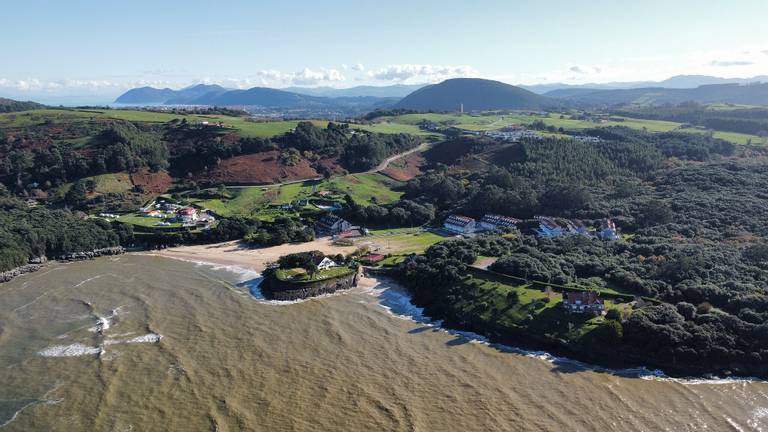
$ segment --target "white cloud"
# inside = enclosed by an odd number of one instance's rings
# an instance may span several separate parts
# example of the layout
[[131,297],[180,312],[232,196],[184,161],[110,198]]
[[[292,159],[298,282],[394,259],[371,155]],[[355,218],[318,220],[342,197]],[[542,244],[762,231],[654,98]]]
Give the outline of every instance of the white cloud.
[[255,87],[275,87],[300,86],[333,85],[340,82],[346,81],[346,77],[337,69],[328,69],[322,68],[315,70],[309,68],[305,68],[297,72],[284,72],[270,69],[266,70],[260,70],[248,77],[230,77],[214,79],[209,77],[201,79],[195,80],[195,84],[201,83],[208,84],[218,84],[228,88],[245,89]]
[[359,63],[356,64],[351,66],[351,69],[355,71],[363,71],[365,70],[365,66],[363,64]]
[[424,64],[394,64],[375,70],[369,71],[367,75],[369,78],[380,81],[424,83],[441,81],[449,78],[477,76],[480,74],[472,67],[467,65],[457,66],[448,66]]
[[755,64],[751,61],[742,61],[738,60],[730,61],[718,60],[714,60],[709,63],[710,66],[720,67],[743,66],[747,66]]
[[590,66],[576,65],[569,68],[571,72],[583,75],[597,75],[602,72],[602,68],[598,66]]
[[286,78],[292,85],[315,85],[323,83],[329,83],[343,81],[345,80],[344,75],[339,71],[335,69],[322,69],[315,71],[305,67],[302,71],[287,75]]
[[768,55],[768,50],[764,50],[760,52],[764,53],[762,54]]

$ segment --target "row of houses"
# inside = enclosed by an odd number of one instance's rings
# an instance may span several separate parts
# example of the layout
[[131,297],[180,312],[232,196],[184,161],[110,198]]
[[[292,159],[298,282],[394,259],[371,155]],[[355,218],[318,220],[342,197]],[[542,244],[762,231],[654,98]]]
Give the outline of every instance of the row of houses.
[[481,231],[491,231],[498,230],[502,228],[516,228],[516,224],[520,222],[520,220],[510,217],[494,214],[486,214],[478,221],[470,217],[459,215],[451,215],[445,221],[443,227],[449,231],[458,234],[469,234]]
[[[539,223],[536,233],[539,237],[552,238],[568,235],[596,236],[605,240],[619,240],[619,235],[616,226],[610,219],[602,219],[597,229],[588,226],[579,220],[559,219],[536,215],[535,220]],[[473,218],[461,215],[451,215],[444,222],[443,226],[447,231],[457,234],[470,234],[483,231],[492,231],[504,228],[516,228],[520,220],[510,217],[494,214],[486,214],[478,221]]]
[[599,238],[605,240],[618,240],[620,237],[616,226],[614,222],[607,218],[601,220],[597,229],[592,229],[579,220],[559,219],[541,216],[534,217],[540,223],[537,232],[538,237],[553,238],[568,235],[577,235],[590,236],[594,235]]
[[538,139],[543,137],[538,132],[522,128],[506,128],[500,130],[483,132],[483,135],[492,138],[512,142],[517,142],[523,139]]

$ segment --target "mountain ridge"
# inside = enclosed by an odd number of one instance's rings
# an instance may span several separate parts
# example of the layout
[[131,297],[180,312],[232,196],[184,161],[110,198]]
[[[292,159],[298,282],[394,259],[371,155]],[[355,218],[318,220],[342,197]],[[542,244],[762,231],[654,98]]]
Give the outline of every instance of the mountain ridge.
[[474,78],[455,78],[419,89],[404,98],[394,105],[395,108],[410,109],[424,111],[432,110],[443,111],[456,111],[462,109],[466,111],[473,111],[499,109],[537,109],[558,104],[557,100],[542,96],[524,89],[497,81]]

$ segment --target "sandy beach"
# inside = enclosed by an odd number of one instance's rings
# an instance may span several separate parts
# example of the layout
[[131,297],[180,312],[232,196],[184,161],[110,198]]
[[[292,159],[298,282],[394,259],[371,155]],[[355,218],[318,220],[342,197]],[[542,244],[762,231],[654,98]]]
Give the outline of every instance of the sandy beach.
[[339,254],[348,254],[355,251],[358,246],[339,246],[332,244],[331,240],[326,238],[304,243],[286,244],[263,248],[251,248],[239,241],[234,241],[205,245],[183,246],[154,251],[137,252],[137,254],[159,256],[191,261],[230,266],[235,266],[260,272],[270,263],[275,262],[281,256],[293,253],[316,250],[328,255]]

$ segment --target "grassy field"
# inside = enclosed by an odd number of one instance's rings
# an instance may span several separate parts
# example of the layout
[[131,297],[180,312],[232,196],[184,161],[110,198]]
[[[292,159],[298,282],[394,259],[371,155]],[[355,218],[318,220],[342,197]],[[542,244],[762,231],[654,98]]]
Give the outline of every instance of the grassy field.
[[370,173],[368,174],[353,174],[336,177],[320,181],[308,181],[280,186],[278,195],[271,199],[270,203],[275,204],[289,203],[302,198],[311,198],[313,191],[329,191],[338,198],[344,195],[350,195],[352,199],[361,204],[369,204],[373,202],[384,204],[396,201],[402,196],[402,192],[393,190],[399,183],[379,173]]
[[379,133],[387,133],[391,134],[400,133],[425,136],[433,134],[429,132],[422,130],[414,124],[399,123],[385,121],[381,122],[377,122],[371,125],[355,124],[350,124],[350,128]]
[[87,178],[95,182],[95,192],[104,194],[109,193],[122,193],[130,191],[133,187],[130,177],[127,173],[116,173],[112,174],[105,174]]
[[251,216],[256,215],[269,205],[288,204],[304,198],[311,198],[314,191],[328,191],[333,193],[327,198],[341,200],[347,193],[357,202],[361,204],[370,204],[374,202],[384,204],[397,201],[403,193],[392,189],[401,184],[381,174],[375,173],[368,174],[353,174],[320,181],[307,181],[288,184],[280,186],[261,186],[228,188],[227,191],[231,198],[227,199],[190,200],[196,204],[210,209],[223,216]]
[[[250,137],[269,137],[282,134],[289,131],[297,125],[298,121],[273,121],[255,122],[246,117],[237,117],[218,115],[184,115],[135,110],[117,109],[90,109],[86,110],[74,109],[44,109],[15,113],[0,114],[0,128],[20,128],[41,125],[46,123],[83,122],[100,119],[106,120],[113,119],[147,123],[163,123],[176,119],[185,119],[189,122],[194,123],[203,121],[216,122],[222,121],[225,127],[233,129],[243,136]],[[327,126],[327,121],[313,121],[316,125],[323,127]]]
[[[222,122],[226,128],[231,128],[243,137],[270,137],[283,134],[296,127],[298,120],[284,121],[254,121],[247,117],[239,117],[220,115],[191,114],[187,115],[126,109],[57,109],[53,108],[21,112],[0,114],[0,128],[22,128],[47,124],[81,122],[112,119],[146,123],[163,123],[176,119],[180,120],[185,119],[192,124],[204,121],[215,122]],[[417,126],[397,123],[379,123],[371,125],[363,125],[351,124],[350,128],[381,133],[406,133],[422,135],[429,135],[425,132],[420,130]],[[317,127],[326,127],[328,120],[311,120]],[[85,144],[77,139],[73,139],[74,144]]]
[[400,262],[407,255],[411,253],[422,253],[430,246],[441,241],[450,239],[450,237],[446,237],[418,228],[404,228],[402,229],[380,230],[374,230],[370,231],[369,235],[359,240],[359,243],[371,244],[372,249],[380,253],[395,255],[391,257],[383,264],[394,264]]
[[[622,121],[595,122],[586,120],[574,119],[569,115],[551,114],[547,116],[531,115],[521,112],[509,114],[487,114],[481,115],[461,114],[439,114],[435,113],[413,114],[408,114],[392,117],[385,117],[379,120],[385,125],[400,124],[407,126],[414,126],[425,120],[430,121],[446,126],[451,126],[470,131],[486,131],[498,129],[512,125],[529,124],[537,120],[541,120],[548,126],[570,130],[577,130],[597,127],[622,126],[652,132],[667,132],[677,130],[689,133],[706,133],[706,131],[695,129],[681,129],[682,123],[656,120],[649,120],[621,117]],[[716,131],[713,136],[738,144],[746,144],[750,139],[753,144],[766,143],[766,139],[757,136],[737,133]]]

